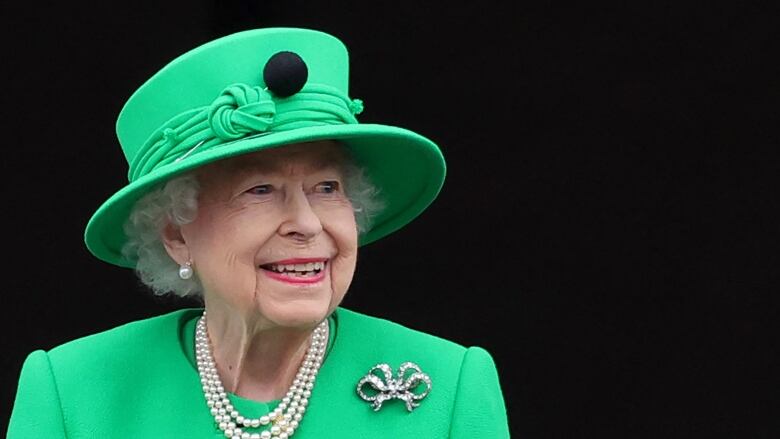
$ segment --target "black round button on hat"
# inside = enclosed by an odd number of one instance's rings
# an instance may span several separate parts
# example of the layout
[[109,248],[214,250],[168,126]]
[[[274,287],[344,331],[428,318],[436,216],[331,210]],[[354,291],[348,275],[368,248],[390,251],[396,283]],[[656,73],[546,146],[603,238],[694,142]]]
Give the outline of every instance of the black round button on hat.
[[306,83],[308,76],[308,69],[302,58],[294,52],[286,51],[282,51],[273,55],[266,64],[263,71],[263,77],[266,85],[273,94],[279,97],[288,97],[300,91]]

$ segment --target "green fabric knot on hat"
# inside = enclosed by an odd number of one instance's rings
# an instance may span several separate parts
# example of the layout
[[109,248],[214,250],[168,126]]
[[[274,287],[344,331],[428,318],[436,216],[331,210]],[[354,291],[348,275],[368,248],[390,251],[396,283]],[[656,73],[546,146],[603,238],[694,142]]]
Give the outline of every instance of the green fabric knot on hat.
[[165,128],[163,131],[162,135],[165,142],[171,144],[177,143],[179,139],[177,133],[174,129],[170,128]]
[[364,109],[364,104],[362,100],[360,99],[354,99],[350,102],[349,106],[350,110],[354,116],[362,113]]
[[247,134],[266,131],[273,122],[276,111],[276,106],[270,94],[260,87],[243,84],[234,84],[227,87],[211,105],[208,112],[209,125],[216,136],[225,140],[231,140],[243,137]]

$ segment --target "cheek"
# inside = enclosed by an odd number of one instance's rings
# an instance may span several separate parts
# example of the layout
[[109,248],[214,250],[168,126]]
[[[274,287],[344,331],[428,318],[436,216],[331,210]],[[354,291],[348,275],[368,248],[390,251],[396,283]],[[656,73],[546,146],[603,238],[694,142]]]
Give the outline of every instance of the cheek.
[[337,213],[333,212],[332,221],[327,222],[326,230],[333,240],[337,251],[337,256],[333,259],[331,272],[332,278],[334,299],[339,302],[345,294],[352,280],[356,266],[358,243],[358,239],[355,221],[353,212],[351,208]]
[[320,214],[321,221],[324,229],[333,241],[339,255],[345,258],[350,258],[354,259],[357,248],[358,236],[354,213],[351,206],[339,206],[341,207],[326,211]]
[[192,223],[182,227],[182,234],[192,254],[193,260],[198,266],[208,266],[220,260],[226,259],[226,255],[233,249],[232,242],[236,240],[237,229],[231,225],[222,218],[213,214],[213,212],[207,210],[201,213],[199,212],[198,218]]
[[234,295],[238,292],[244,291],[249,295],[255,289],[255,272],[254,261],[258,238],[249,234],[254,229],[233,218],[227,218],[215,215],[207,211],[194,222],[182,228],[183,235],[188,244],[196,271],[204,288],[209,292],[224,296],[227,291]]

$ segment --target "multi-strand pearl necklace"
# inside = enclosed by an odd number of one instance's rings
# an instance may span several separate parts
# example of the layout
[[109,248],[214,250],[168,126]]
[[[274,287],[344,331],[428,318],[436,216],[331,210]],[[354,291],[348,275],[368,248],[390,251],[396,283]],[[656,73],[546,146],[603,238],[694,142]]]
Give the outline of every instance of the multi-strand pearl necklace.
[[[307,408],[309,398],[327,346],[328,320],[323,321],[313,332],[311,343],[291,387],[276,408],[266,415],[256,418],[244,417],[237,411],[228,398],[218,373],[209,342],[206,325],[206,311],[198,321],[195,337],[195,345],[197,365],[206,402],[217,425],[227,438],[238,439],[268,439],[273,438],[286,439],[293,435],[300,423]],[[256,428],[270,424],[270,429],[257,433],[246,432],[243,428]]]

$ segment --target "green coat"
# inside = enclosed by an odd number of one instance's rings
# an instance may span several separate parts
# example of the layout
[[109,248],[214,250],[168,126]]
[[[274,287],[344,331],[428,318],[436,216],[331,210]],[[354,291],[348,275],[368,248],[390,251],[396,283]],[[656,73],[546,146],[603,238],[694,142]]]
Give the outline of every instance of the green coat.
[[[509,438],[505,407],[494,362],[486,351],[477,347],[469,348],[380,319],[339,308],[331,318],[331,336],[326,357],[316,381],[307,411],[293,438]],[[186,309],[129,324],[70,342],[46,352],[41,350],[31,353],[24,364],[8,432],[8,438],[222,438],[205,403],[194,361],[194,328],[202,310]],[[387,363],[395,370],[405,361],[415,362],[432,380],[432,391],[411,414],[400,399],[387,401],[377,413],[356,394],[356,383],[377,363]],[[273,409],[278,401],[260,403],[230,395],[235,407],[244,415],[258,417]]]

